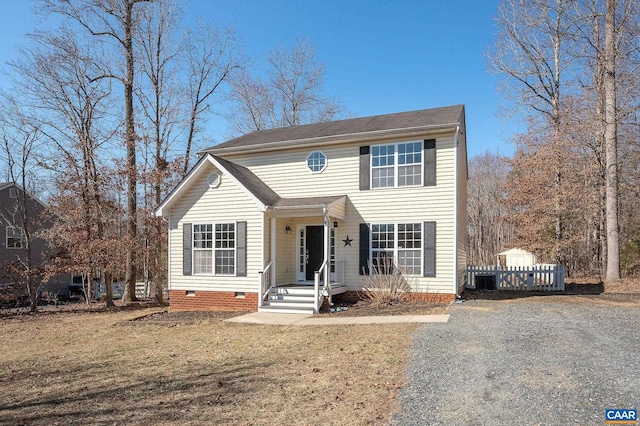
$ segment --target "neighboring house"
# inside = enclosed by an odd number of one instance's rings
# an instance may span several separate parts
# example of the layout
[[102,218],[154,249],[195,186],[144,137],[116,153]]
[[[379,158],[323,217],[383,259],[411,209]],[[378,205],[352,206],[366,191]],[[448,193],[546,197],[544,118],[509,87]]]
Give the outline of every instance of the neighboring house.
[[166,219],[169,227],[169,283],[170,305],[172,310],[278,310],[294,312],[317,312],[324,296],[354,299],[362,288],[361,276],[368,273],[369,264],[382,257],[391,257],[408,274],[415,285],[413,297],[422,300],[453,300],[463,288],[466,263],[465,243],[467,170],[465,117],[464,105],[257,131],[207,149],[190,172],[157,208],[156,215]]
[[[12,262],[21,261],[26,259],[24,225],[22,218],[22,194],[23,190],[20,186],[13,183],[0,183],[0,285],[5,285],[12,282],[7,275],[7,265]],[[42,221],[40,216],[46,208],[44,204],[35,197],[26,192],[26,207],[30,220],[31,248],[33,267],[38,267],[42,265],[46,255],[50,250],[47,242],[38,236],[38,231],[50,225],[48,221]],[[56,277],[42,284],[40,291],[47,291],[65,296],[68,295],[71,278],[67,273]]]
[[537,263],[536,256],[532,253],[522,249],[518,248],[513,248],[508,250],[498,253],[498,264],[504,267],[511,268],[532,266]]

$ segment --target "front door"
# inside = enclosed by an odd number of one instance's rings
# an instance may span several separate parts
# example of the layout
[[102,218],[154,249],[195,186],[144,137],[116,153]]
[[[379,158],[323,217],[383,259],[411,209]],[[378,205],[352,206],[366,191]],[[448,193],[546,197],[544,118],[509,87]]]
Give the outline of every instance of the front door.
[[306,226],[306,233],[305,241],[306,251],[305,264],[306,278],[307,281],[314,281],[314,274],[321,266],[324,259],[323,245],[324,237],[324,226]]

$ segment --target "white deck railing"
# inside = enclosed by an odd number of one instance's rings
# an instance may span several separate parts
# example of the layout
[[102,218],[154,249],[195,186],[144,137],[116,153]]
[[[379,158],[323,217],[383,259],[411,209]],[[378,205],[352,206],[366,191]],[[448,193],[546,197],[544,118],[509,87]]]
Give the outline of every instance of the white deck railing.
[[565,291],[565,285],[564,279],[565,275],[565,268],[561,265],[540,264],[532,266],[505,268],[495,266],[487,267],[467,267],[465,287],[475,289],[480,287],[485,289],[504,290],[558,291]]
[[[327,279],[327,265],[327,261],[325,260],[317,271],[314,272],[314,312],[318,314],[320,307],[320,302],[323,297],[324,290],[327,290],[330,296],[331,290],[330,283],[330,279]],[[323,276],[324,286],[323,291],[320,291],[320,281],[321,273]]]
[[273,286],[271,278],[271,268],[272,264],[270,261],[264,270],[259,272],[259,281],[258,285],[259,287],[258,302],[258,306],[262,306],[263,299],[269,292],[272,286]]

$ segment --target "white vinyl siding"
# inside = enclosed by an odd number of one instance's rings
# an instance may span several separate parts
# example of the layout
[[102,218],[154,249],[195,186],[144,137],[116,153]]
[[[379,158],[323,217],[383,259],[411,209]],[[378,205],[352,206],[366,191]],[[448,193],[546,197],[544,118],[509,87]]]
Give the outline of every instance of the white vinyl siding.
[[[311,174],[306,166],[306,159],[310,152],[308,148],[263,152],[258,154],[225,156],[228,160],[249,168],[268,185],[282,197],[308,197],[338,195],[347,195],[345,214],[346,220],[339,220],[339,226],[336,230],[336,260],[345,260],[347,289],[354,291],[360,288],[358,240],[360,223],[411,223],[429,221],[437,222],[436,247],[436,277],[420,277],[416,279],[417,291],[455,293],[455,284],[456,214],[455,162],[453,132],[446,134],[426,134],[415,139],[436,139],[437,159],[436,166],[437,186],[412,186],[364,191],[359,191],[359,146],[372,144],[365,142],[321,147],[331,163],[322,174]],[[295,218],[296,220],[278,219],[277,232],[283,235],[279,237],[290,241],[287,246],[281,246],[282,239],[278,241],[277,263],[278,277],[284,277],[298,269],[297,235],[294,231],[288,236],[283,228],[289,223],[295,231],[295,223],[318,224],[321,218]],[[349,246],[342,242],[347,236],[353,241]],[[465,154],[461,151],[459,161],[464,163]],[[388,142],[403,142],[402,138]],[[462,173],[462,166],[457,170]]]
[[[192,183],[181,195],[171,208],[170,227],[170,290],[218,291],[256,293],[257,289],[258,273],[263,267],[263,213],[259,211],[255,201],[239,186],[228,177],[223,175],[217,188],[210,188],[207,179],[210,173],[217,170],[211,165],[207,165],[194,176]],[[212,242],[211,261],[207,260],[212,266],[212,272],[200,274],[196,272],[197,263],[194,250],[193,266],[194,275],[183,275],[183,227],[184,223],[199,224],[212,224]],[[233,273],[230,273],[231,261],[230,247],[219,247],[216,253],[215,240],[215,224],[235,224],[236,242],[238,237],[238,221],[246,221],[246,272],[246,276],[234,276],[239,273],[236,262]],[[238,247],[234,247],[234,258],[238,256]],[[213,268],[214,264],[219,266],[218,272]]]

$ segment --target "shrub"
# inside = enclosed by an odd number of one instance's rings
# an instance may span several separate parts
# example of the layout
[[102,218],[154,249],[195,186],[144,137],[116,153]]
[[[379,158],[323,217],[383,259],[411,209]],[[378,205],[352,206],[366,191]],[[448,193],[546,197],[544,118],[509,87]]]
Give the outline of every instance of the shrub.
[[361,288],[358,292],[359,297],[370,302],[375,305],[390,305],[401,302],[407,299],[412,291],[413,281],[404,274],[402,269],[394,265],[392,257],[384,257],[378,257],[376,263],[368,262],[369,271],[369,275],[363,275],[361,279]]

